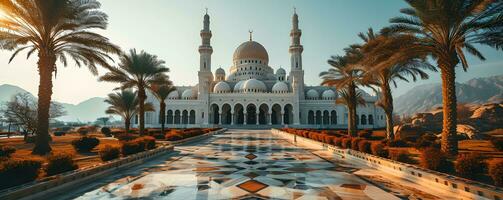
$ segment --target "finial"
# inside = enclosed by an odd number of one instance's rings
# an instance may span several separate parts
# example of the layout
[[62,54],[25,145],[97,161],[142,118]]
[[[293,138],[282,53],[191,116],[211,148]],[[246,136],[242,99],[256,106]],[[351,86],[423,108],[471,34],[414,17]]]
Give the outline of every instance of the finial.
[[253,31],[251,30],[247,31],[249,32],[249,40],[252,41],[252,35]]
[[294,5],[293,10],[294,8],[294,14],[296,14],[296,7]]
[[208,9],[209,8],[205,7],[205,12],[206,16],[208,13]]

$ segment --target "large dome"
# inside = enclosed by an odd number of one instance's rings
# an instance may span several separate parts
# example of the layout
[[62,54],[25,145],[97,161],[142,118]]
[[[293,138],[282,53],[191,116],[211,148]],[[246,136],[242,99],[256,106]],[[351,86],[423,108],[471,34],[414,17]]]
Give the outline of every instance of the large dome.
[[260,81],[256,79],[248,79],[250,80],[246,80],[241,86],[242,88],[242,92],[266,92],[267,90],[267,88],[264,82]]
[[226,93],[231,92],[231,89],[229,85],[227,85],[229,84],[223,81],[221,81],[217,83],[214,87],[214,92],[217,93]]
[[275,93],[284,93],[288,92],[288,85],[284,82],[280,81],[280,82],[275,83],[272,88],[272,92]]
[[234,53],[233,58],[234,61],[238,60],[249,59],[258,59],[262,60],[266,62],[265,64],[267,64],[269,60],[267,51],[266,50],[260,43],[253,41],[247,41],[238,46]]

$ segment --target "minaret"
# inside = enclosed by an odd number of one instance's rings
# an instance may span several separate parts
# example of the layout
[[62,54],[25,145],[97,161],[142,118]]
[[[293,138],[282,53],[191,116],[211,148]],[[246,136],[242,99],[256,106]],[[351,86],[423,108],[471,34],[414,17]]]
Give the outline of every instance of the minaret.
[[206,106],[200,111],[205,114],[198,114],[202,117],[198,123],[204,124],[208,124],[209,116],[209,90],[212,80],[213,82],[213,77],[211,69],[211,55],[213,51],[210,41],[212,34],[210,30],[210,18],[208,14],[206,8],[206,13],[204,16],[204,23],[203,28],[200,33],[201,38],[203,43],[199,46],[200,60],[200,69],[198,73],[199,80],[198,89],[198,100],[202,101]]
[[296,97],[294,101],[293,118],[293,123],[297,125],[300,124],[300,101],[305,100],[304,83],[304,72],[302,68],[302,57],[303,47],[300,42],[301,32],[298,25],[299,21],[298,20],[298,16],[294,7],[294,13],[292,17],[292,29],[290,33],[291,40],[291,44],[289,48],[290,57],[291,63],[291,69],[289,79],[291,85],[293,90],[293,92]]

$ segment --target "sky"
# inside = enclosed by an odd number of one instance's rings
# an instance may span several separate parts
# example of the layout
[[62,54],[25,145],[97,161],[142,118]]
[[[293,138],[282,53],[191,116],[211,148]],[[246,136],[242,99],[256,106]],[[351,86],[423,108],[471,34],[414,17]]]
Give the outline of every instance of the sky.
[[[284,0],[280,1],[260,0],[249,1],[239,0],[101,0],[103,11],[109,15],[109,25],[106,31],[97,31],[125,50],[134,48],[154,54],[165,61],[171,71],[169,75],[176,85],[196,85],[199,60],[198,47],[201,41],[199,33],[202,28],[203,16],[207,7],[211,20],[211,30],[213,34],[211,41],[214,51],[212,57],[212,71],[222,66],[226,71],[231,67],[233,53],[236,47],[248,40],[248,30],[253,30],[253,39],[263,45],[267,50],[270,58],[269,65],[274,69],[281,67],[290,70],[288,49],[290,41],[291,18],[294,6],[299,16],[299,25],[302,30],[301,42],[304,46],[303,59],[306,85],[319,85],[321,81],[318,74],[329,68],[327,61],[332,55],[342,54],[342,49],[351,44],[361,42],[356,33],[365,32],[370,26],[376,30],[388,25],[389,18],[399,15],[399,9],[407,6],[402,0],[377,1],[373,0]],[[98,77],[92,75],[85,67],[79,68],[72,64],[65,68],[59,65],[57,76],[54,80],[53,99],[60,102],[76,104],[93,97],[104,97],[119,85],[97,81]],[[12,52],[0,51],[0,84],[8,84],[17,85],[36,95],[38,86],[38,73],[36,67],[36,55],[27,60],[25,54],[20,54],[8,65],[8,60]],[[486,47],[480,47],[487,60],[483,62],[469,57],[470,68],[467,73],[459,69],[457,75],[457,82],[463,82],[473,78],[503,74],[503,53]],[[431,79],[414,83],[402,83],[393,91],[395,96],[402,94],[416,85],[428,83],[440,83],[440,73],[431,73]],[[100,70],[100,74],[104,74],[105,70]]]

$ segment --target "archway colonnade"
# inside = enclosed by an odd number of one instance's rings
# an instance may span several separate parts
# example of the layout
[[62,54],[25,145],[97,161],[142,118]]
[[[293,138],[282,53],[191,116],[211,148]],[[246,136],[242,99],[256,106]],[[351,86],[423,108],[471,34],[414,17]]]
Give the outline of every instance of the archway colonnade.
[[281,105],[279,104],[273,104],[271,105],[266,103],[258,104],[253,103],[245,104],[240,103],[232,104],[225,103],[221,105],[215,104],[210,105],[209,122],[210,124],[229,125],[279,125],[292,124],[294,123],[293,106],[290,104]]
[[171,110],[171,109],[167,111],[166,118],[166,124],[195,124],[196,120],[196,114],[195,110]]

